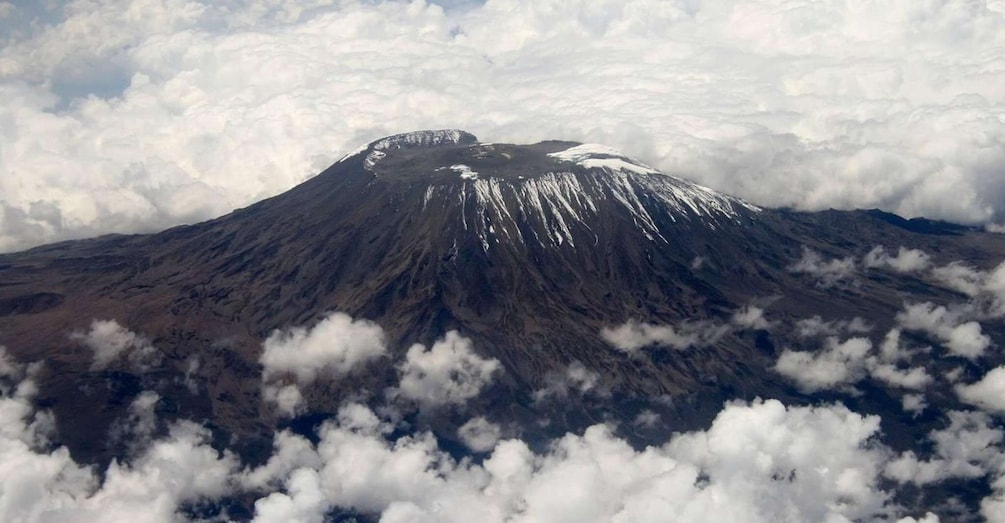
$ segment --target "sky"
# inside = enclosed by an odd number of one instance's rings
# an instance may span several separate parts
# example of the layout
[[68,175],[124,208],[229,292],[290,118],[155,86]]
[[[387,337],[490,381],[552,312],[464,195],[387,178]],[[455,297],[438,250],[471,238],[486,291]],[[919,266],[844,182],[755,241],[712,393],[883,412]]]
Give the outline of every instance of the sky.
[[747,0],[442,1],[260,0],[88,0],[66,1],[0,1],[0,230],[0,252],[105,233],[147,232],[212,218],[292,188],[362,144],[389,134],[427,128],[463,128],[485,141],[531,143],[547,138],[604,143],[665,171],[764,206],[788,206],[806,210],[868,208],[978,225],[1005,223],[1005,11],[1004,0]]

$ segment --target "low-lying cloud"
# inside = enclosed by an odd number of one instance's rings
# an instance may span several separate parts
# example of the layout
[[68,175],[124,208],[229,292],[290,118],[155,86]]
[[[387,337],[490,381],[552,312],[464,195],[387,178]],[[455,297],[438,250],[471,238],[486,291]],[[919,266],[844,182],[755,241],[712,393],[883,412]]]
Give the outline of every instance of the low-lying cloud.
[[476,396],[493,381],[502,368],[498,360],[481,358],[474,350],[470,339],[464,337],[455,331],[451,331],[428,348],[420,344],[413,345],[407,352],[404,361],[399,365],[400,377],[399,385],[392,392],[393,396],[416,402],[422,410],[447,405],[459,405]]
[[94,352],[91,370],[104,370],[122,357],[126,357],[137,369],[142,370],[157,362],[159,356],[156,349],[147,338],[128,329],[119,324],[116,320],[93,320],[88,332],[75,332],[70,336]]

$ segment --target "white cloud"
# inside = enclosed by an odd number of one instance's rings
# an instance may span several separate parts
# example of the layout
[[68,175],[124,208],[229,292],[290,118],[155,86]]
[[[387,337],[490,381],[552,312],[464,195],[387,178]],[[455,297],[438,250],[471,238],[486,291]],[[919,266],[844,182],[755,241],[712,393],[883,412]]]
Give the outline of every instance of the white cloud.
[[114,320],[93,320],[88,333],[76,332],[70,336],[94,351],[92,370],[103,370],[124,355],[139,369],[144,370],[155,364],[159,358],[156,348],[144,337],[131,331],[120,325]]
[[965,321],[960,312],[928,302],[905,305],[904,311],[897,314],[896,319],[903,329],[917,330],[929,333],[940,339],[953,354],[970,359],[980,357],[991,344],[990,337],[982,333],[981,325],[975,321]]
[[819,286],[826,288],[853,281],[856,270],[856,264],[854,259],[850,257],[839,259],[835,258],[827,260],[818,252],[803,246],[801,258],[788,268],[791,272],[808,274],[814,278]]
[[267,381],[289,373],[301,384],[308,384],[322,377],[335,378],[349,374],[354,368],[386,354],[385,337],[380,326],[367,320],[355,320],[343,313],[330,313],[310,329],[299,327],[275,331],[265,340],[260,361],[263,367],[263,378]]
[[564,399],[572,393],[583,395],[589,393],[602,397],[610,396],[610,391],[603,385],[599,374],[587,368],[580,361],[573,361],[561,372],[550,372],[545,379],[546,386],[542,389],[535,391],[534,396],[536,403],[551,398]]
[[927,408],[927,403],[923,394],[905,394],[901,399],[902,407],[905,412],[910,412],[917,416]]
[[714,345],[734,329],[747,330],[769,329],[772,323],[765,318],[763,309],[753,305],[746,305],[735,311],[727,323],[721,323],[713,320],[693,321],[683,321],[675,325],[657,325],[631,320],[615,328],[603,328],[600,333],[602,338],[615,348],[632,355],[638,355],[641,349],[651,346],[664,346],[679,350],[695,347]]
[[647,409],[637,415],[632,424],[637,427],[646,428],[653,428],[660,422],[661,416],[655,412]]
[[[1002,430],[991,428],[985,416],[955,412],[947,429],[931,434],[938,453],[933,460],[922,462],[904,455],[891,463],[891,452],[879,442],[880,418],[856,414],[843,406],[787,407],[776,400],[727,403],[707,430],[677,434],[664,444],[637,451],[605,425],[594,425],[581,434],[568,434],[536,453],[518,439],[478,443],[489,455],[481,464],[451,458],[428,432],[392,434],[390,423],[362,404],[347,404],[317,431],[317,443],[284,430],[276,434],[272,456],[258,468],[241,467],[233,454],[212,449],[208,430],[190,422],[174,422],[167,436],[150,442],[145,450],[130,462],[112,462],[100,479],[95,470],[75,463],[64,448],[47,453],[32,448],[33,386],[24,380],[15,395],[0,399],[0,520],[131,521],[140,513],[146,521],[163,522],[184,520],[179,511],[184,504],[211,503],[231,494],[256,496],[255,521],[322,521],[332,508],[351,509],[389,521],[468,521],[473,513],[486,523],[509,521],[708,521],[712,516],[755,522],[791,520],[812,522],[887,519],[905,516],[880,486],[881,475],[903,479],[902,469],[921,470],[922,478],[969,477],[994,467]],[[475,422],[485,428],[495,440],[499,438],[491,423]],[[152,406],[153,396],[147,396],[140,411]],[[996,497],[985,499],[986,510],[993,509]]]
[[637,354],[639,350],[645,347],[658,345],[680,350],[695,346],[705,346],[713,344],[720,340],[729,330],[729,326],[716,324],[712,322],[683,322],[676,326],[666,325],[657,325],[631,320],[615,328],[605,328],[600,332],[603,339],[616,348],[630,354]]
[[961,262],[953,262],[946,265],[933,268],[932,275],[936,280],[949,288],[965,294],[969,296],[974,296],[978,294],[982,288],[985,275],[980,271]]
[[128,417],[113,425],[111,429],[112,438],[122,439],[129,438],[127,442],[134,447],[146,445],[157,429],[157,418],[155,410],[157,404],[161,399],[160,395],[153,391],[143,391],[134,398],[128,409]]
[[757,330],[765,330],[770,328],[771,324],[764,316],[764,309],[751,305],[743,307],[733,315],[732,320],[733,325],[744,329]]
[[903,368],[898,362],[909,356],[909,352],[900,347],[900,330],[894,329],[889,331],[876,352],[870,339],[862,337],[853,337],[842,342],[837,336],[827,337],[822,348],[816,351],[802,351],[784,350],[774,366],[774,370],[791,380],[804,392],[843,388],[869,376],[890,386],[921,391],[934,381],[924,367]]
[[797,321],[795,331],[798,336],[805,338],[820,336],[832,336],[845,333],[854,334],[863,334],[872,331],[872,326],[868,325],[862,318],[856,317],[850,320],[838,320],[824,321],[818,314],[812,317],[803,319]]
[[893,364],[886,363],[871,365],[869,371],[871,376],[890,385],[907,389],[918,390],[922,390],[932,383],[934,380],[923,367],[915,367],[907,369],[902,369]]
[[989,417],[981,413],[951,411],[946,414],[950,422],[948,428],[932,431],[928,437],[936,444],[933,458],[920,461],[913,451],[908,451],[886,464],[885,475],[898,481],[923,485],[951,478],[976,478],[997,470],[1005,461],[1005,455],[1002,451],[1003,430],[993,427]]
[[[209,445],[209,431],[191,422],[174,423],[164,438],[148,443],[142,453],[129,463],[113,461],[100,479],[93,468],[77,464],[64,446],[49,451],[39,444],[46,441],[39,433],[40,426],[51,428],[51,422],[38,423],[46,418],[45,413],[35,411],[32,400],[36,390],[32,380],[21,381],[12,395],[0,397],[0,521],[102,522],[133,522],[140,513],[145,521],[166,523],[180,520],[177,510],[185,503],[218,499],[232,490],[232,477],[238,471],[236,458],[228,452],[221,454]],[[137,413],[152,408],[152,395],[141,395],[134,404]],[[140,416],[133,432],[142,438],[147,430],[148,417]]]
[[20,366],[8,353],[6,347],[0,345],[0,379],[9,379],[16,378],[20,372]]
[[322,427],[317,451],[322,463],[294,469],[288,476],[284,492],[272,493],[256,502],[257,521],[280,521],[295,517],[314,522],[331,507],[351,508],[390,521],[464,521],[476,513],[480,521],[618,521],[706,521],[714,515],[755,522],[785,520],[816,521],[870,519],[895,514],[887,502],[889,496],[877,486],[886,450],[873,441],[879,429],[879,418],[859,416],[840,406],[787,408],[777,401],[728,404],[708,430],[677,435],[665,445],[637,452],[603,425],[592,426],[581,435],[569,434],[553,442],[547,453],[535,454],[520,440],[501,440],[481,465],[455,461],[441,451],[429,434],[418,434],[387,441],[367,426],[351,428],[335,422]]
[[466,446],[474,452],[486,452],[494,449],[501,437],[501,430],[500,426],[487,420],[485,417],[476,417],[467,422],[458,429],[458,435]]
[[300,386],[312,384],[317,379],[336,379],[349,374],[355,369],[387,354],[384,331],[379,325],[367,320],[354,320],[347,314],[335,312],[327,315],[311,328],[293,327],[287,330],[276,330],[263,342],[263,351],[259,360],[263,367],[262,378],[262,399],[275,405],[279,415],[289,417],[299,414],[305,409],[307,403]]
[[832,0],[794,7],[773,2],[717,2],[713,4],[644,0],[587,2],[496,0],[451,10],[420,2],[285,2],[245,0],[223,4],[201,0],[96,0],[67,2],[51,24],[24,25],[0,46],[0,142],[6,146],[0,160],[0,249],[15,249],[47,241],[113,231],[149,230],[214,216],[287,189],[361,142],[406,129],[453,126],[466,128],[488,140],[527,142],[554,137],[606,143],[664,169],[767,205],[790,205],[805,209],[879,207],[906,215],[982,222],[1001,218],[1004,192],[997,168],[1005,159],[1000,142],[1003,69],[997,66],[1005,40],[1001,12],[966,0],[925,3],[899,0],[882,8]]
[[1001,366],[987,372],[982,379],[972,384],[956,386],[956,391],[961,400],[967,403],[989,411],[998,413],[1005,412],[1005,366]]
[[481,358],[473,349],[471,341],[455,331],[449,331],[444,338],[435,342],[429,349],[419,344],[414,345],[407,351],[405,361],[398,366],[401,374],[398,387],[392,391],[394,395],[417,402],[422,409],[451,404],[458,405],[478,395],[482,389],[493,381],[494,375],[502,369],[498,360]]
[[785,350],[779,357],[773,369],[793,381],[805,392],[813,392],[824,389],[832,389],[858,381],[866,375],[866,358],[872,348],[872,344],[867,338],[851,338],[843,342],[834,336],[826,340],[824,348],[817,352]]
[[923,271],[927,269],[931,266],[931,258],[924,252],[917,249],[908,249],[904,247],[900,247],[896,256],[892,256],[887,253],[884,247],[878,245],[863,257],[863,264],[868,268],[888,268],[901,273],[914,273]]
[[262,389],[262,399],[267,402],[274,404],[279,414],[286,417],[292,417],[301,414],[307,404],[300,389],[296,384],[291,384],[281,385],[270,383],[265,383]]

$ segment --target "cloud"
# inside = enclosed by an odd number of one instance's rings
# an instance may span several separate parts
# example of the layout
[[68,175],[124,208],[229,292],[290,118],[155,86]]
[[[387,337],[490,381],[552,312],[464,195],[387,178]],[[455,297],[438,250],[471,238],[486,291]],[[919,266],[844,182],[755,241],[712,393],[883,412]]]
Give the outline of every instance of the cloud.
[[923,4],[900,0],[879,11],[835,0],[795,7],[769,2],[670,3],[654,0],[585,2],[496,0],[488,2],[451,2],[453,9],[425,2],[349,2],[245,0],[223,4],[201,0],[98,0],[67,2],[30,25],[36,5],[12,11],[10,37],[0,46],[0,142],[6,145],[0,160],[0,250],[11,250],[60,239],[110,232],[145,231],[212,217],[286,190],[359,144],[397,131],[462,126],[491,141],[531,142],[551,138],[607,143],[660,168],[766,205],[807,209],[879,207],[905,215],[977,222],[1001,221],[1005,190],[997,169],[1004,161],[1000,55],[1005,40],[1000,5],[953,0]]
[[826,340],[824,348],[816,353],[786,350],[780,355],[773,369],[793,381],[805,392],[814,392],[825,389],[831,389],[858,381],[866,375],[866,357],[872,348],[872,343],[866,338],[851,338],[841,343],[835,336]]
[[695,346],[707,346],[715,343],[729,332],[729,327],[711,322],[683,322],[677,326],[665,325],[657,325],[631,320],[615,328],[605,328],[600,332],[603,339],[616,348],[630,354],[636,354],[644,347],[660,345],[680,350]]
[[927,269],[931,266],[931,258],[924,252],[917,249],[908,249],[904,247],[900,247],[896,256],[890,256],[882,246],[877,246],[868,253],[863,259],[864,266],[868,268],[888,268],[901,273],[914,273],[923,271]]
[[[52,430],[51,416],[36,410],[32,402],[37,390],[30,376],[18,383],[12,394],[0,395],[0,519],[7,521],[98,522],[119,522],[134,521],[137,514],[143,514],[144,521],[171,522],[180,520],[179,510],[184,504],[218,499],[231,491],[238,463],[234,455],[228,452],[220,453],[209,445],[210,431],[186,420],[172,425],[166,437],[153,441],[143,441],[149,418],[141,414],[132,432],[139,437],[137,444],[145,448],[129,463],[113,460],[99,477],[94,468],[75,463],[65,447],[50,449],[43,433]],[[137,412],[150,410],[153,396],[141,395],[133,404]]]
[[70,336],[91,349],[94,353],[91,370],[103,370],[121,357],[125,355],[136,368],[143,370],[159,363],[159,355],[155,347],[144,337],[131,331],[120,325],[114,320],[93,320],[88,333],[76,332]]
[[975,321],[964,321],[958,311],[951,310],[944,306],[937,306],[929,302],[905,305],[904,311],[897,314],[896,319],[903,329],[917,330],[929,333],[939,338],[951,353],[960,356],[970,359],[980,357],[991,344],[990,337],[982,333],[981,325]]
[[841,389],[869,376],[890,386],[921,391],[934,381],[924,367],[904,368],[898,363],[912,354],[900,346],[900,330],[893,329],[886,334],[877,352],[871,340],[863,337],[852,337],[842,342],[837,336],[827,337],[822,348],[814,352],[785,349],[779,357],[773,369],[793,382],[804,392],[810,393],[825,390]]
[[[273,331],[263,344],[263,351],[259,360],[263,368],[262,375],[263,385],[262,396],[265,401],[275,404],[279,413],[285,416],[293,416],[301,412],[306,404],[300,386],[310,384],[319,379],[337,379],[372,361],[385,355],[387,351],[384,331],[379,325],[367,320],[354,320],[347,314],[335,312],[328,314],[311,328],[299,327]],[[292,379],[293,383],[285,382]]]
[[550,372],[544,380],[547,385],[542,389],[535,391],[534,396],[536,402],[544,401],[550,398],[565,399],[572,393],[583,395],[590,393],[602,397],[610,396],[610,391],[603,384],[599,374],[587,368],[580,361],[573,361],[561,372]]
[[1001,366],[987,372],[981,380],[969,385],[956,385],[956,392],[960,399],[964,402],[992,412],[1005,412],[1005,366]]
[[661,421],[661,416],[653,411],[647,409],[638,414],[632,423],[634,426],[644,428],[653,428]]
[[637,355],[641,349],[651,346],[665,346],[679,350],[696,347],[713,345],[735,329],[746,330],[758,330],[769,329],[772,324],[765,318],[763,309],[753,305],[747,305],[736,311],[727,323],[721,323],[713,320],[695,321],[684,321],[676,325],[657,325],[631,320],[615,328],[603,328],[600,334],[605,341],[617,349],[632,355]]
[[873,441],[879,429],[878,417],[864,417],[837,406],[788,408],[776,401],[727,404],[708,430],[677,435],[664,445],[636,451],[604,425],[594,425],[580,435],[570,434],[554,441],[548,450],[536,455],[522,440],[501,440],[481,465],[455,461],[439,449],[429,434],[416,434],[387,441],[371,425],[351,427],[328,422],[320,429],[317,455],[322,462],[292,470],[281,492],[272,493],[256,502],[257,521],[280,521],[295,517],[314,522],[333,507],[351,509],[389,521],[461,521],[477,513],[480,521],[649,521],[671,519],[684,522],[706,521],[713,515],[739,517],[746,521],[869,519],[894,514],[888,495],[878,487],[885,451]]
[[751,305],[743,307],[732,316],[732,324],[743,329],[754,330],[766,330],[771,327],[771,323],[764,317],[764,309]]
[[905,412],[910,412],[917,416],[927,408],[927,403],[923,394],[906,394],[901,397],[902,407]]
[[429,348],[419,344],[414,345],[406,352],[405,361],[398,366],[400,373],[399,386],[392,391],[392,395],[417,402],[421,409],[426,409],[446,405],[459,405],[476,396],[493,381],[494,377],[502,368],[498,360],[482,358],[473,351],[472,342],[455,331],[451,331]]
[[263,386],[262,393],[262,399],[267,402],[274,404],[279,414],[288,417],[292,417],[302,413],[307,404],[300,389],[296,384],[279,385],[272,383],[267,383]]
[[820,287],[827,288],[840,284],[851,282],[856,272],[856,264],[854,258],[848,257],[841,259],[836,259],[825,260],[819,252],[803,247],[801,258],[788,268],[791,272],[807,274],[814,277]]
[[948,427],[930,432],[929,438],[935,445],[934,457],[927,460],[920,460],[913,451],[908,451],[888,463],[885,468],[885,475],[900,482],[921,485],[942,481],[951,478],[975,478],[984,476],[989,472],[997,472],[998,468],[1004,463],[1005,455],[1001,446],[1004,433],[1000,428],[995,428],[989,417],[982,413],[951,411],[946,414],[950,422]]
[[458,429],[458,435],[466,446],[474,452],[486,452],[494,449],[501,437],[501,428],[496,424],[489,421],[483,417],[477,417],[471,419]]
[[357,367],[386,354],[384,331],[376,324],[367,320],[354,320],[345,313],[330,313],[310,329],[299,327],[275,331],[265,340],[260,361],[263,367],[263,378],[268,380],[282,374],[291,374],[300,384],[308,384],[322,377],[336,378],[347,374]]
[[944,266],[933,268],[932,275],[936,280],[949,288],[965,294],[969,296],[975,296],[981,292],[985,275],[980,271],[961,262],[953,262]]
[[824,321],[818,314],[812,317],[798,320],[795,327],[795,332],[799,337],[806,338],[821,336],[832,336],[844,333],[855,334],[864,334],[871,331],[872,327],[865,322],[862,318],[856,317],[850,320],[838,320]]
[[[597,424],[578,434],[566,434],[535,452],[520,439],[499,440],[496,427],[479,417],[466,424],[487,456],[481,463],[454,459],[440,447],[433,433],[400,431],[367,406],[351,402],[318,428],[315,441],[288,431],[276,432],[272,453],[260,467],[243,467],[232,452],[213,449],[209,430],[188,421],[173,422],[165,436],[148,442],[131,461],[113,461],[102,474],[74,462],[65,449],[39,450],[32,430],[34,386],[22,380],[15,394],[0,399],[0,519],[40,518],[49,521],[132,521],[139,512],[151,522],[185,520],[184,506],[212,506],[231,495],[254,499],[255,521],[322,521],[334,511],[348,510],[387,521],[464,521],[476,513],[481,521],[654,521],[668,518],[685,523],[707,521],[714,515],[754,522],[787,520],[818,521],[891,519],[906,515],[882,486],[882,476],[922,482],[992,472],[1000,459],[1001,429],[993,428],[985,414],[952,413],[948,428],[931,434],[937,452],[925,462],[907,454],[896,456],[880,442],[880,417],[859,415],[842,406],[790,407],[775,400],[727,403],[708,429],[676,434],[663,444],[636,451],[608,425]],[[145,394],[137,398],[137,409],[149,413],[156,396]],[[985,510],[993,510],[997,492],[985,500]]]
[[156,406],[161,399],[158,393],[149,390],[142,392],[135,397],[129,406],[127,418],[112,425],[110,430],[112,439],[123,440],[128,438],[127,442],[134,446],[147,444],[157,429],[158,421],[155,410]]

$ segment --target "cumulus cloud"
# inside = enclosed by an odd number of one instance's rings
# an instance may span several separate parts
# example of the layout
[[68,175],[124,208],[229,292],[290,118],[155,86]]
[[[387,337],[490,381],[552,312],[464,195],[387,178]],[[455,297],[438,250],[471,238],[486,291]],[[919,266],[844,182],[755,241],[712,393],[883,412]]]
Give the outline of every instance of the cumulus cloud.
[[399,366],[400,376],[399,385],[391,392],[394,396],[414,401],[422,408],[429,408],[452,404],[459,405],[476,396],[493,381],[494,377],[502,368],[498,360],[481,358],[473,349],[472,342],[455,331],[449,331],[443,339],[437,341],[428,349],[420,344],[413,345],[406,353],[405,360]]
[[805,209],[879,207],[905,215],[977,222],[1001,221],[1003,183],[996,169],[1003,161],[999,59],[1005,34],[1000,5],[960,0],[927,3],[899,0],[878,10],[835,0],[794,7],[773,2],[668,3],[658,0],[450,2],[451,8],[424,2],[353,2],[241,0],[224,5],[202,0],[97,0],[64,2],[32,25],[38,6],[5,11],[12,23],[0,51],[0,142],[6,145],[0,160],[0,250],[16,249],[47,241],[113,231],[147,230],[215,216],[291,187],[358,144],[396,131],[445,126],[464,127],[489,140],[529,142],[552,137],[606,143],[659,167],[766,205],[787,205]]
[[144,370],[157,363],[159,356],[155,347],[143,336],[133,332],[119,324],[114,320],[93,320],[89,330],[85,332],[75,332],[70,336],[94,352],[91,370],[103,370],[123,356],[127,356],[131,363],[139,369]]
[[[879,442],[880,418],[856,414],[842,406],[788,407],[775,400],[728,403],[706,430],[677,434],[662,445],[636,450],[606,425],[594,425],[580,434],[567,434],[536,453],[519,439],[500,440],[497,426],[479,417],[461,427],[461,437],[489,455],[480,463],[452,458],[429,432],[402,433],[366,405],[348,403],[318,429],[314,441],[286,430],[276,433],[272,455],[259,467],[242,467],[233,454],[212,449],[208,430],[188,421],[174,422],[166,436],[149,442],[145,450],[129,461],[113,461],[102,474],[74,462],[64,448],[40,451],[31,432],[33,385],[23,380],[13,395],[0,398],[0,517],[5,520],[41,518],[47,521],[132,521],[138,513],[153,522],[184,521],[183,507],[211,503],[234,494],[254,499],[255,521],[322,521],[334,510],[350,510],[386,521],[466,521],[475,513],[481,521],[655,521],[669,518],[686,523],[724,516],[751,522],[793,520],[812,522],[885,519],[907,516],[880,485],[883,475],[899,480],[917,472],[919,478],[974,477],[978,471],[992,471],[1002,434],[982,414],[955,413],[948,428],[932,433],[937,454],[925,462],[906,453],[890,462],[891,451]],[[157,398],[142,394],[137,400],[138,409],[147,412]],[[998,498],[989,497],[984,506],[992,510]]]
[[841,259],[825,259],[818,251],[803,247],[800,259],[788,268],[791,272],[807,274],[814,278],[820,287],[827,288],[853,281],[856,270],[856,264],[854,258],[848,257]]
[[896,256],[892,256],[887,253],[884,247],[878,246],[867,253],[863,260],[864,266],[868,268],[887,268],[902,273],[914,273],[923,271],[927,269],[931,266],[931,258],[924,252],[917,249],[908,249],[904,247],[900,247]]
[[544,380],[547,385],[542,389],[535,391],[534,398],[538,402],[553,398],[563,399],[572,394],[584,395],[589,393],[601,397],[609,396],[610,392],[603,384],[599,374],[587,368],[580,361],[573,361],[563,371],[549,373]]
[[129,438],[129,442],[134,446],[139,445],[145,445],[155,433],[158,421],[155,410],[157,404],[161,399],[160,395],[153,391],[143,391],[133,399],[129,406],[127,418],[112,426],[110,430],[112,438],[120,439]]
[[872,342],[865,338],[851,338],[843,342],[834,336],[826,340],[824,348],[817,352],[785,350],[779,357],[773,369],[793,381],[805,392],[813,392],[824,389],[831,389],[858,381],[866,375],[865,359],[872,348]]
[[729,326],[708,322],[683,322],[676,326],[668,325],[657,325],[631,320],[615,328],[603,328],[600,335],[612,346],[629,354],[636,354],[644,347],[660,345],[680,350],[695,346],[706,346],[716,343],[729,332]]
[[923,394],[905,394],[901,399],[903,411],[912,413],[916,416],[923,412],[928,405]]
[[970,296],[975,296],[981,291],[985,277],[983,272],[961,262],[952,262],[947,265],[933,268],[932,273],[934,279],[949,288]]
[[355,369],[385,355],[387,351],[384,331],[379,325],[367,320],[354,320],[347,314],[334,312],[327,315],[311,328],[295,327],[285,330],[276,330],[263,342],[263,351],[259,360],[263,368],[262,376],[263,382],[262,396],[265,401],[275,404],[279,413],[286,416],[294,416],[304,408],[305,402],[300,386],[310,384],[319,379],[336,379],[350,373]]
[[765,318],[763,309],[753,305],[747,305],[734,312],[729,321],[724,323],[710,320],[698,321],[683,321],[676,325],[657,325],[631,320],[615,328],[603,328],[600,334],[605,341],[615,348],[632,355],[637,355],[641,349],[651,346],[664,346],[679,350],[696,347],[713,345],[735,329],[746,330],[755,330],[770,329],[771,323]]
[[908,451],[888,463],[885,468],[885,475],[898,481],[923,485],[951,478],[972,478],[981,477],[991,472],[997,473],[1005,461],[1002,445],[1004,433],[1000,428],[996,428],[986,414],[970,412],[952,411],[946,413],[950,424],[944,429],[932,431],[929,436],[935,447],[934,456],[930,459],[920,460],[913,451]]
[[256,502],[257,521],[279,521],[297,517],[312,522],[333,507],[349,508],[390,521],[462,521],[477,513],[480,521],[650,521],[670,519],[683,522],[706,521],[713,515],[728,515],[748,521],[867,519],[895,515],[887,494],[878,487],[885,451],[873,441],[879,429],[879,418],[857,415],[840,406],[809,408],[787,407],[776,401],[728,404],[708,430],[678,435],[664,445],[637,452],[604,425],[593,426],[580,435],[570,434],[555,441],[547,451],[536,455],[522,440],[501,440],[481,466],[453,460],[439,449],[429,434],[416,434],[389,441],[380,436],[374,424],[349,427],[337,422],[323,425],[316,453],[321,462],[291,470],[281,492],[272,493]]
[[837,320],[825,321],[818,315],[798,320],[795,326],[795,332],[799,337],[808,338],[820,336],[830,336],[839,335],[844,333],[855,334],[864,334],[871,331],[872,327],[865,322],[862,318],[856,317],[849,320]]
[[367,320],[353,320],[349,315],[335,312],[329,314],[311,328],[297,327],[273,332],[264,343],[260,362],[263,367],[263,378],[267,380],[283,374],[291,374],[299,383],[309,384],[323,375],[334,378],[348,374],[356,367],[386,354],[384,330],[376,324]]
[[661,416],[656,412],[647,409],[638,414],[635,418],[632,423],[634,426],[642,428],[653,428],[660,422]]
[[990,337],[982,333],[982,329],[979,323],[975,321],[966,321],[961,317],[961,313],[943,306],[937,306],[929,302],[905,305],[904,311],[898,313],[896,319],[903,329],[923,331],[933,335],[942,341],[950,352],[956,355],[971,359],[981,356],[991,343]]
[[822,348],[815,351],[796,351],[789,349],[784,350],[773,367],[775,371],[791,380],[804,392],[810,393],[822,390],[841,389],[869,376],[890,386],[921,391],[934,381],[923,366],[904,368],[900,362],[910,356],[911,352],[901,347],[899,329],[893,329],[887,333],[877,351],[870,339],[862,337],[853,337],[841,342],[837,336],[827,337]]
[[463,443],[470,449],[475,452],[487,452],[493,449],[501,438],[501,429],[499,425],[491,422],[483,417],[476,417],[467,422],[458,429],[458,435]]
[[987,372],[981,380],[969,385],[956,385],[957,394],[961,400],[967,403],[992,412],[1005,412],[1005,366],[1001,366]]
[[[205,428],[190,422],[174,423],[165,437],[148,443],[144,451],[130,462],[113,461],[99,478],[93,468],[76,463],[64,447],[48,449],[39,431],[51,430],[51,423],[42,423],[46,428],[40,429],[39,419],[45,419],[45,413],[36,411],[32,402],[37,389],[29,377],[19,383],[12,394],[0,396],[0,519],[7,521],[96,521],[118,522],[133,521],[141,513],[145,521],[170,523],[180,519],[179,509],[185,504],[217,499],[231,491],[238,463],[233,454],[216,452],[209,444],[210,434]],[[142,395],[134,403],[135,411],[149,411],[154,396]],[[140,415],[134,433],[142,437],[147,433],[148,416]]]
[[771,323],[765,318],[763,309],[754,305],[749,305],[742,308],[734,314],[731,321],[736,326],[740,328],[752,330],[766,330],[771,327]]

